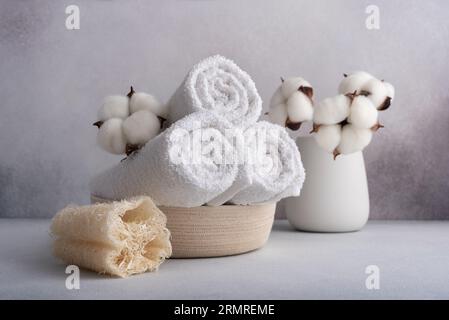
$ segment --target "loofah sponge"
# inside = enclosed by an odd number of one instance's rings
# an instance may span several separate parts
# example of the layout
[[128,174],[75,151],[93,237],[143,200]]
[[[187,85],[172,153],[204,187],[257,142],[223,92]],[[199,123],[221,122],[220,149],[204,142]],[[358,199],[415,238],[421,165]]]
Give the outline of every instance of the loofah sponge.
[[150,197],[137,197],[128,200],[84,206],[69,206],[63,209],[54,217],[51,227],[51,232],[55,239],[54,244],[54,255],[66,262],[90,269],[99,272],[123,277],[147,271],[155,271],[163,261],[171,255],[172,251],[170,240],[170,233],[166,226],[166,217],[155,205]]

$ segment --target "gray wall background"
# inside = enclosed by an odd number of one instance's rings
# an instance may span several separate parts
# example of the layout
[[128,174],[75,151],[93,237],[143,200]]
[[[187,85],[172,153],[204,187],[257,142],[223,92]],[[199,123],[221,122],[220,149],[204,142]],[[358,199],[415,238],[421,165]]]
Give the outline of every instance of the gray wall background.
[[[362,1],[358,0],[336,1],[262,0],[194,1],[84,1],[32,1],[0,0],[0,217],[50,217],[69,203],[88,203],[88,181],[90,176],[122,159],[102,152],[95,144],[96,129],[91,125],[103,96],[113,93],[125,93],[130,83],[141,90],[154,93],[164,101],[168,99],[193,63],[211,54],[220,53],[233,59],[252,75],[265,102],[279,84],[279,76],[302,75],[313,83],[318,98],[333,95],[343,72],[359,69],[365,69],[394,83],[397,90],[397,98],[392,108],[381,115],[385,127],[365,151],[371,199],[371,217],[375,219],[449,219],[449,93],[447,80],[449,72],[449,1]],[[81,30],[71,31],[65,29],[65,7],[70,4],[79,4],[81,12]],[[365,28],[365,7],[370,4],[379,5],[381,15],[381,29],[373,32]]]

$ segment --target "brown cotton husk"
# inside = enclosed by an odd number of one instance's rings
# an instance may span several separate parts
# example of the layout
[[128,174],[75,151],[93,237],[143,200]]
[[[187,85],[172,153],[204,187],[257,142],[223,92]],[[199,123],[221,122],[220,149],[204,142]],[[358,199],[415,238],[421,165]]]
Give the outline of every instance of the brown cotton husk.
[[336,148],[333,152],[333,159],[336,160],[336,158],[341,154]]
[[318,131],[321,126],[320,124],[313,123],[313,126],[311,131],[309,132],[310,134],[318,132]]
[[54,217],[51,227],[51,233],[55,239],[54,244],[54,255],[67,263],[72,264],[102,273],[123,277],[147,271],[155,271],[163,261],[171,255],[170,233],[166,227],[166,217],[155,205],[149,197],[138,197],[127,200],[84,206],[69,206],[63,209]]
[[312,100],[313,96],[313,88],[311,87],[301,86],[298,88],[298,92],[299,91],[303,93],[311,100]]
[[285,123],[285,127],[286,127],[294,131],[299,130],[301,126],[302,122],[294,122],[290,121],[290,120],[288,117]]
[[99,129],[103,124],[105,122],[101,121],[96,121],[98,122],[93,123],[93,125],[98,127]]
[[142,146],[141,145],[127,144],[126,146],[126,150],[125,152],[127,156],[131,155],[132,154],[140,149],[141,149]]
[[387,109],[391,106],[391,101],[393,100],[389,97],[387,97],[384,102],[380,105],[378,109],[379,111],[383,111]]
[[130,88],[130,90],[127,94],[126,96],[129,98],[130,98],[134,95],[135,91],[132,85]]
[[384,128],[384,125],[383,125],[379,123],[378,123],[372,127],[371,126],[371,130],[374,132],[377,132],[380,128]]

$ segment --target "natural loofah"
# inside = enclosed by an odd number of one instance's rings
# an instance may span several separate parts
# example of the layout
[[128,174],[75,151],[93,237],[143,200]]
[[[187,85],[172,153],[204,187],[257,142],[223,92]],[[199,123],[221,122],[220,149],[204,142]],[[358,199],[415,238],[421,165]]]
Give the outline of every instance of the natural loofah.
[[104,203],[87,206],[69,206],[63,209],[54,217],[51,227],[51,233],[55,237],[54,248],[54,255],[67,263],[73,264],[99,272],[124,277],[134,274],[156,270],[163,261],[171,255],[170,233],[166,227],[166,217],[155,205],[150,197],[138,197],[118,202]]

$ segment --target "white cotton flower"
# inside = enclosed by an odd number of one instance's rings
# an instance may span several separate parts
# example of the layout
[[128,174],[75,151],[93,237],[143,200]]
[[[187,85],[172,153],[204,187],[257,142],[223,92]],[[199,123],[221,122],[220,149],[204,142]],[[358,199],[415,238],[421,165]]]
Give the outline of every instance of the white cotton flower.
[[322,125],[314,135],[314,137],[318,145],[328,152],[333,153],[340,143],[341,139],[341,132],[342,130],[340,125]]
[[323,100],[315,107],[313,121],[317,124],[323,124],[328,125],[340,123],[340,122],[345,120],[349,115],[350,111],[351,99],[343,94],[331,98],[327,98]]
[[307,121],[311,121],[313,118],[313,111],[314,113],[312,102],[309,97],[307,97],[304,93],[300,91],[292,92],[292,95],[288,98],[286,106],[287,106],[287,111],[288,117],[291,122],[296,123]]
[[372,102],[377,109],[382,110],[384,109],[384,103],[386,102],[387,98],[387,88],[385,85],[382,81],[375,78],[372,78],[361,87],[360,95],[361,94],[367,95],[367,96]]
[[340,143],[337,148],[338,153],[343,154],[348,154],[363,150],[370,142],[372,138],[372,131],[369,129],[359,129],[354,126],[350,124],[346,125],[342,128],[341,139]]
[[116,118],[125,119],[129,114],[129,101],[128,97],[124,96],[115,95],[113,96],[107,96],[104,100],[103,104],[98,112],[97,117],[99,121],[105,121],[112,118]]
[[340,94],[344,94],[353,93],[356,91],[358,92],[361,88],[367,82],[374,77],[370,74],[364,71],[358,71],[345,76],[344,78],[340,83],[339,88],[338,90]]
[[282,104],[275,105],[271,107],[270,108],[269,114],[268,112],[270,122],[277,124],[285,128],[287,120],[288,119],[287,108],[285,104],[281,103]]
[[387,92],[387,96],[392,100],[394,99],[395,95],[395,90],[394,86],[390,83],[386,82],[384,82],[384,84],[386,88]]
[[150,111],[156,115],[166,119],[167,118],[168,108],[163,104],[158,101],[153,95],[142,92],[135,92],[131,94],[129,105],[130,103],[130,112],[131,114],[136,112],[142,110]]
[[153,113],[145,110],[135,112],[126,119],[123,123],[123,131],[126,138],[128,144],[137,145],[142,145],[144,144],[153,138],[159,133],[160,129],[160,121],[157,116]]
[[374,105],[371,100],[364,96],[356,96],[353,100],[350,109],[350,114],[348,118],[348,122],[354,125],[354,127],[364,129],[370,129],[378,123],[378,111]]
[[124,134],[122,128],[123,120],[118,118],[113,118],[104,122],[101,126],[98,131],[97,137],[97,141],[98,145],[106,151],[113,154],[125,154],[127,142]]
[[309,82],[304,79],[300,77],[294,77],[292,78],[284,79],[281,85],[281,91],[284,98],[287,99],[302,86],[303,87],[312,87]]
[[284,127],[287,127],[292,130],[298,130],[300,127],[302,122],[312,120],[313,116],[313,102],[312,104],[313,89],[309,82],[299,77],[285,79],[282,79],[282,84],[274,93],[270,101],[270,109],[268,113],[270,121]]

